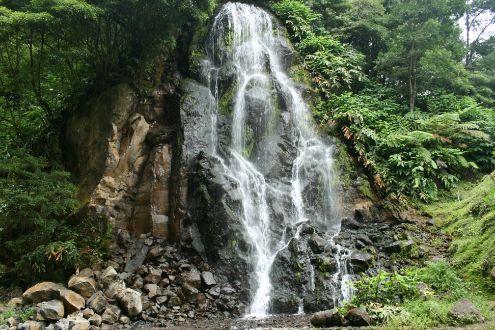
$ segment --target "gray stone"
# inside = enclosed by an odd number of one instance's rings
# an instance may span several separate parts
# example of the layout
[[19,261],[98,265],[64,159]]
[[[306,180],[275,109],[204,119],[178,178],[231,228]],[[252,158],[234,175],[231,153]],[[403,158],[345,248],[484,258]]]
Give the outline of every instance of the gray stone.
[[125,316],[121,316],[119,320],[119,324],[120,323],[125,325],[130,323],[131,321],[129,317]]
[[333,309],[331,310],[327,310],[318,312],[313,314],[310,320],[311,324],[316,327],[329,327],[340,326],[344,325],[344,319],[337,309]]
[[98,314],[102,314],[106,307],[107,303],[107,301],[104,294],[100,291],[96,293],[87,301],[87,303],[88,307],[92,309]]
[[479,310],[475,307],[473,303],[467,299],[462,299],[457,302],[449,312],[449,316],[455,321],[464,324],[483,323],[484,319]]
[[118,275],[116,271],[113,267],[109,266],[103,271],[100,277],[100,281],[104,288],[108,288],[112,283],[118,279]]
[[102,316],[102,322],[106,324],[112,324],[116,323],[119,319],[121,315],[121,311],[117,306],[112,305],[108,307],[107,307],[104,312]]
[[144,290],[149,298],[152,299],[161,293],[160,287],[156,284],[147,284],[144,286]]
[[54,326],[54,330],[69,330],[69,320],[67,319],[61,319],[55,323]]
[[352,308],[354,309],[349,310],[345,316],[351,326],[370,326],[372,322],[370,317],[366,310],[362,308]]
[[373,259],[371,255],[368,253],[360,251],[356,251],[351,254],[350,259],[351,264],[355,272],[360,272],[364,271],[369,268],[371,264]]
[[141,297],[141,293],[138,292],[129,288],[127,288],[118,296],[118,300],[120,304],[121,304],[125,311],[128,316],[133,317],[139,315],[143,310]]
[[89,277],[79,276],[74,275],[70,279],[68,283],[68,287],[72,290],[78,293],[83,297],[86,299],[90,298],[96,291],[97,286],[95,280]]
[[55,321],[55,320],[59,320],[64,317],[64,305],[61,301],[57,300],[51,300],[44,302],[40,303],[37,305],[39,309],[39,313],[44,320]]
[[44,327],[43,323],[36,321],[26,321],[18,326],[17,329],[22,330],[43,330],[44,328]]
[[96,314],[92,316],[87,320],[90,322],[90,325],[97,326],[97,327],[101,325],[102,323],[102,317],[100,315]]
[[213,286],[217,284],[212,273],[207,271],[203,271],[201,274],[201,278],[205,286],[209,287]]
[[115,299],[126,289],[126,285],[125,284],[122,280],[118,280],[111,283],[108,288],[105,292],[106,297],[108,297],[110,299]]
[[145,260],[147,255],[148,255],[149,247],[144,245],[142,241],[137,241],[133,247],[135,253],[134,257],[127,262],[125,266],[124,271],[131,274],[135,272],[138,268],[142,266]]
[[85,319],[81,316],[78,316],[73,318],[69,317],[68,319],[69,321],[69,329],[72,330],[88,330],[90,326],[90,325],[89,321]]
[[188,284],[196,288],[200,288],[201,286],[201,275],[199,271],[195,268],[193,268],[189,271],[184,273],[182,273],[182,278],[183,282]]

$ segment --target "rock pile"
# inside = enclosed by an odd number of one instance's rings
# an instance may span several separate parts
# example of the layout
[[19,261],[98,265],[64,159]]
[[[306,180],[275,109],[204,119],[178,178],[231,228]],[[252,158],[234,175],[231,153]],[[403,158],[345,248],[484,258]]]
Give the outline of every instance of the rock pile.
[[22,298],[14,298],[11,304],[30,305],[37,313],[28,321],[20,324],[14,320],[2,329],[20,329],[35,330],[42,329],[65,330],[80,330],[106,328],[117,325],[121,328],[130,328],[135,325],[140,324],[155,326],[183,325],[198,319],[212,319],[244,314],[245,305],[239,302],[240,283],[229,284],[216,278],[207,263],[200,257],[195,254],[179,253],[175,247],[165,244],[164,239],[157,239],[148,234],[136,239],[131,237],[127,231],[119,231],[112,259],[92,269],[84,269],[70,278],[66,287],[60,284],[49,282],[39,283],[24,292]]
[[371,325],[372,321],[369,315],[365,309],[361,308],[353,308],[348,311],[344,316],[336,309],[327,310],[315,313],[310,320],[311,324],[316,327],[330,327],[353,326],[362,327]]

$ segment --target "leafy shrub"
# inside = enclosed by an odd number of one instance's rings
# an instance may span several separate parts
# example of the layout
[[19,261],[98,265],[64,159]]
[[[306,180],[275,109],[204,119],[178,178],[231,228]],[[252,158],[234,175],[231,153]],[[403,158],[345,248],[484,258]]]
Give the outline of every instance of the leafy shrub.
[[[361,163],[367,168],[376,187],[384,193],[397,200],[405,200],[410,196],[424,200],[430,200],[436,197],[439,188],[454,188],[464,174],[473,171],[490,169],[494,167],[492,154],[495,136],[493,114],[488,110],[482,108],[469,98],[453,99],[449,96],[441,99],[434,97],[431,101],[432,112],[409,112],[387,96],[387,92],[376,88],[358,94],[346,93],[321,103],[315,110],[316,118],[323,124],[331,123],[340,128],[340,134],[349,144],[353,153]],[[449,109],[457,110],[452,113]]]
[[355,290],[355,294],[351,303],[358,305],[365,305],[371,302],[392,305],[416,297],[418,293],[417,286],[420,282],[413,276],[403,275],[396,273],[381,272],[376,276],[371,277],[366,276],[353,283]]
[[68,216],[77,210],[78,204],[74,197],[76,188],[68,181],[69,173],[49,169],[46,160],[29,155],[23,151],[18,151],[11,155],[4,155],[0,159],[0,264],[4,264],[3,271],[0,275],[0,280],[7,283],[26,284],[39,279],[50,277],[62,277],[76,268],[90,264],[100,257],[104,250],[105,241],[109,232],[108,224],[100,219],[86,218],[73,225],[68,223]]
[[350,47],[341,43],[328,35],[321,34],[315,27],[321,25],[320,16],[311,10],[312,9],[300,1],[296,0],[284,0],[274,3],[271,7],[272,11],[280,18],[288,30],[292,42],[294,42],[299,53],[303,58],[303,65],[305,69],[309,71],[312,76],[312,81],[315,86],[323,96],[328,97],[333,93],[345,90],[349,90],[354,83],[365,78],[360,67],[364,62],[364,56],[355,51]]

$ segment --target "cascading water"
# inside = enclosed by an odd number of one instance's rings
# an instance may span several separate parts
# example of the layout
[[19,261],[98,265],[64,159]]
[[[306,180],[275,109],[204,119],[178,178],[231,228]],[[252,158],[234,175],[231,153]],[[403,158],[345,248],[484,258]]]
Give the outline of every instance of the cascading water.
[[[210,152],[220,160],[227,176],[237,183],[242,205],[239,216],[242,218],[251,247],[250,257],[253,270],[251,278],[252,297],[249,315],[262,316],[268,314],[272,287],[270,277],[271,268],[278,253],[287,247],[292,239],[298,239],[303,224],[309,223],[334,237],[340,230],[340,217],[333,170],[332,147],[324,143],[314,131],[310,112],[300,91],[286,73],[286,61],[280,53],[281,45],[287,45],[285,37],[270,14],[255,6],[238,3],[226,3],[215,19],[207,43],[207,59],[203,64],[203,79],[207,84],[216,103],[211,112],[211,141]],[[230,121],[229,142],[219,138],[219,112],[225,112]],[[289,171],[273,165],[275,159],[283,159],[282,163],[288,163]],[[334,277],[336,283],[346,277],[339,271]],[[341,257],[337,257],[338,269],[345,269]],[[346,295],[345,282],[336,287]],[[310,278],[309,290],[314,290],[314,278]],[[312,264],[310,277],[315,277]],[[339,249],[338,256],[343,256]]]

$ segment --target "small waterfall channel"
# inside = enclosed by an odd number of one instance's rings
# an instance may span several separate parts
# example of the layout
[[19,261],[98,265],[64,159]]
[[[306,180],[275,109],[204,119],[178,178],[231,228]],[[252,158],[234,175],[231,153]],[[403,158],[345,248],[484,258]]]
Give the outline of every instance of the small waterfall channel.
[[[280,49],[288,49],[286,38],[275,19],[266,11],[251,5],[229,2],[223,6],[216,17],[206,43],[207,60],[202,64],[202,78],[209,87],[216,104],[211,113],[211,137],[210,152],[221,162],[226,174],[237,183],[242,205],[239,215],[242,219],[251,246],[250,259],[252,267],[251,282],[252,296],[249,315],[258,317],[268,315],[273,284],[270,276],[273,263],[278,253],[287,248],[291,240],[298,239],[305,223],[328,233],[330,240],[339,233],[341,220],[338,203],[338,195],[335,183],[337,179],[333,170],[333,147],[320,139],[316,134],[309,109],[297,84],[288,76],[286,59]],[[344,259],[337,257],[338,268],[343,270],[334,275],[335,287],[345,296],[349,294],[345,282]],[[219,119],[220,111],[231,120],[228,142],[219,138]],[[308,290],[315,290],[314,268],[311,264],[311,269]],[[279,162],[283,163],[285,167],[272,165]],[[339,249],[338,256],[346,255]]]

